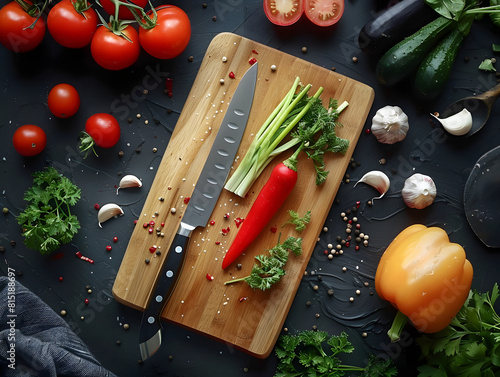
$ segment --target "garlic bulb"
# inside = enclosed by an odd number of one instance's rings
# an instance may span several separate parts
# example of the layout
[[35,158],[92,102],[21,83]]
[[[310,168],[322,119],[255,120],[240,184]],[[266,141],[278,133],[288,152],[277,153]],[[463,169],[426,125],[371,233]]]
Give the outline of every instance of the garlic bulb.
[[407,116],[399,106],[390,106],[388,105],[378,110],[372,120],[371,132],[372,132],[379,142],[387,144],[392,144],[400,141],[404,139],[409,129],[409,124]]
[[142,182],[140,179],[133,175],[125,175],[120,181],[119,185],[117,189],[117,196],[118,194],[118,190],[122,188],[137,187],[142,187]]
[[436,187],[431,177],[418,173],[417,173],[406,179],[402,192],[402,196],[404,201],[408,207],[419,209],[425,208],[433,203],[437,193]]
[[102,223],[108,220],[113,217],[120,215],[120,217],[124,213],[121,207],[113,203],[109,203],[104,205],[99,209],[98,216],[98,221],[99,227],[103,228],[102,227],[101,223]]
[[380,171],[373,170],[367,173],[353,186],[355,187],[359,182],[365,183],[375,188],[381,195],[372,199],[381,199],[388,190],[390,186],[390,181],[386,174]]
[[444,129],[451,134],[457,136],[465,135],[471,130],[473,122],[472,118],[472,114],[465,108],[457,113],[446,118],[442,119],[435,115],[431,113],[430,115],[440,122]]

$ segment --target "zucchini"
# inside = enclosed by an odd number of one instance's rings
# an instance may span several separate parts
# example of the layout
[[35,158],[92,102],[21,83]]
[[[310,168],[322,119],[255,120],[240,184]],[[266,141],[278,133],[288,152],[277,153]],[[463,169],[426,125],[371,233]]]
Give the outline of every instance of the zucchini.
[[441,16],[426,25],[388,50],[379,60],[376,67],[376,75],[379,82],[383,85],[389,86],[396,84],[412,75],[418,67],[420,63],[432,48],[456,25],[456,21]]
[[452,70],[455,60],[465,38],[464,34],[460,28],[455,28],[435,46],[421,63],[418,68],[414,79],[413,88],[414,93],[417,98],[429,100],[437,97],[443,90]]
[[431,8],[424,0],[402,0],[396,4],[378,13],[373,20],[365,24],[358,35],[358,43],[360,48],[366,53],[380,56],[390,48],[425,25],[438,17],[438,13]]

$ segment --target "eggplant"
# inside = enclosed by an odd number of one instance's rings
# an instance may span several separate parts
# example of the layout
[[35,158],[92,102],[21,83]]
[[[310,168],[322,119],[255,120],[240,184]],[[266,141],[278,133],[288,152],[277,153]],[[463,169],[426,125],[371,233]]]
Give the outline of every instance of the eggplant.
[[431,8],[424,0],[402,0],[394,5],[378,13],[375,18],[364,25],[359,34],[358,39],[359,47],[366,53],[376,55],[381,55],[408,36],[414,33],[424,26],[438,17],[438,13]]

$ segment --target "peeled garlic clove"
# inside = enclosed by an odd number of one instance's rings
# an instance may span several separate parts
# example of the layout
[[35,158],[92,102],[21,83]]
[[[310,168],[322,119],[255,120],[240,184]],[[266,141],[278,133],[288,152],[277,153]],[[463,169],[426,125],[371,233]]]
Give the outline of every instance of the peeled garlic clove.
[[402,196],[404,201],[408,207],[419,209],[425,208],[433,203],[437,193],[436,187],[431,177],[418,173],[417,173],[406,179],[402,192]]
[[99,210],[98,215],[98,219],[99,227],[103,228],[100,224],[108,220],[113,217],[120,215],[120,217],[124,213],[121,207],[113,203],[109,203],[102,206]]
[[117,189],[117,196],[118,194],[118,190],[122,188],[137,187],[142,187],[142,181],[137,177],[133,175],[125,175],[120,181],[119,185]]
[[372,199],[381,199],[388,190],[390,186],[390,181],[387,175],[381,171],[374,170],[367,173],[353,186],[355,187],[359,182],[365,183],[375,188],[381,195]]
[[471,130],[473,122],[472,118],[472,114],[465,108],[457,113],[446,118],[442,119],[435,115],[431,113],[430,115],[440,122],[444,129],[451,134],[457,136],[465,135]]

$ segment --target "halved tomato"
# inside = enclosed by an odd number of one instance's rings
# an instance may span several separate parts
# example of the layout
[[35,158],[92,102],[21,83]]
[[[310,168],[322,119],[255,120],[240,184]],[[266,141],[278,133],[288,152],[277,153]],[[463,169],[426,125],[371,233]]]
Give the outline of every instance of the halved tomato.
[[315,24],[319,26],[324,26],[324,27],[333,25],[339,21],[343,14],[344,10],[344,0],[304,0],[304,12],[309,20]]
[[277,25],[283,26],[287,26],[292,24],[299,20],[303,12],[302,0],[264,0],[263,4],[265,13],[268,19],[273,23]]

